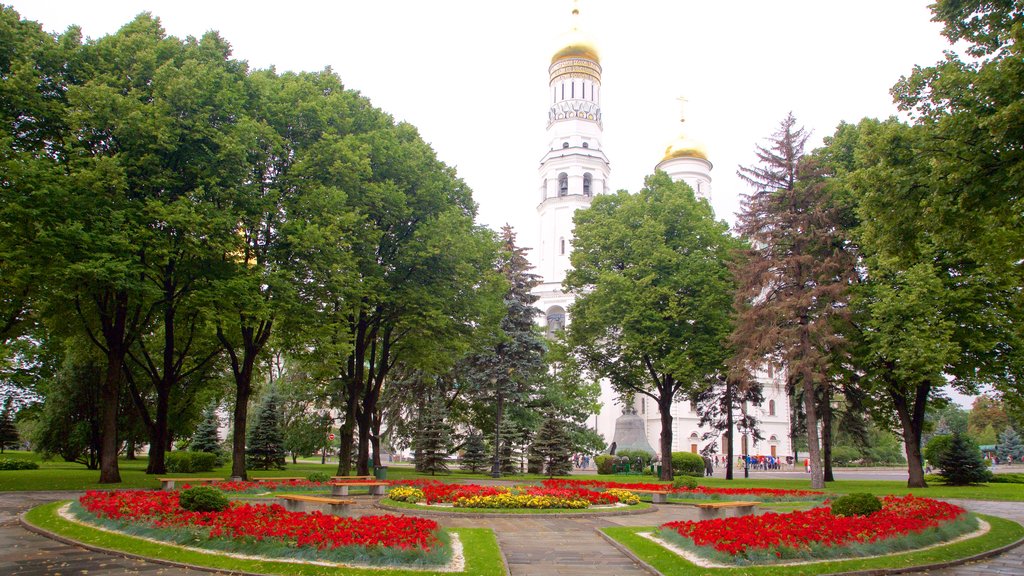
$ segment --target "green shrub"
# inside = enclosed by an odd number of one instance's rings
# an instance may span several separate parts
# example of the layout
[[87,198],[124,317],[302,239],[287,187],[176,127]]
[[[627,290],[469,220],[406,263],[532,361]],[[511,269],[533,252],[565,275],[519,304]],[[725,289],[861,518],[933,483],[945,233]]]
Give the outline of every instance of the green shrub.
[[644,466],[649,465],[653,456],[654,455],[643,450],[623,449],[625,450],[617,450],[615,456],[622,458],[628,458],[631,464],[631,468],[639,456]]
[[610,474],[614,473],[614,465],[616,457],[611,455],[604,454],[596,456],[595,461],[597,468],[598,474]]
[[685,488],[691,490],[697,488],[698,482],[696,477],[690,476],[681,475],[673,480],[673,487],[677,489],[680,488]]
[[849,466],[854,464],[861,460],[861,455],[859,450],[851,446],[833,446],[831,454],[833,464],[840,466]]
[[705,469],[705,464],[703,459],[700,455],[689,452],[672,452],[671,457],[673,475],[682,475],[702,477]]
[[868,493],[854,493],[837,498],[832,502],[831,511],[833,515],[842,516],[867,516],[882,509],[882,502],[875,496]]
[[307,476],[307,480],[311,482],[321,482],[321,483],[330,481],[331,475],[327,473],[321,472],[313,472]]
[[1005,474],[993,474],[989,482],[992,483],[1013,483],[1024,484],[1024,474],[1020,473],[1009,473]]
[[179,493],[179,502],[182,508],[190,511],[199,512],[214,512],[221,511],[227,508],[230,504],[228,498],[219,490],[210,486],[199,486],[184,490]]
[[186,473],[205,472],[212,471],[216,464],[217,456],[211,453],[203,452],[175,451],[166,454],[165,461],[167,471],[173,473]]
[[939,462],[942,457],[948,450],[952,442],[952,435],[937,435],[930,439],[924,448],[922,453],[926,461],[932,466],[937,467]]
[[967,437],[959,433],[953,433],[948,449],[941,455],[938,462],[939,472],[947,485],[966,485],[987,482],[992,475],[987,468],[980,450],[976,444]]
[[39,468],[39,466],[36,462],[25,460],[16,459],[0,458],[0,470],[34,470]]

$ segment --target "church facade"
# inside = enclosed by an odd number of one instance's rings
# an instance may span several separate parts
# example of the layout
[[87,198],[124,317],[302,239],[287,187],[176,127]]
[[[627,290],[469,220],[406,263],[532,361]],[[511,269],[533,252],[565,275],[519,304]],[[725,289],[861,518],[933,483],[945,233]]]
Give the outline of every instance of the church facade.
[[[562,291],[561,285],[570,267],[574,212],[588,207],[595,195],[609,193],[610,162],[603,149],[603,117],[600,103],[602,70],[596,46],[581,32],[578,9],[573,9],[573,27],[551,59],[549,74],[550,103],[546,133],[548,146],[540,162],[536,238],[531,257],[534,272],[543,280],[533,291],[540,298],[535,305],[542,311],[541,322],[550,335],[562,329],[571,321],[569,314],[573,296]],[[758,418],[763,439],[756,443],[739,431],[734,432],[734,455],[743,454],[786,457],[793,454],[789,436],[789,400],[782,375],[766,369],[757,375],[764,387],[764,403],[760,406],[749,406],[745,409]],[[700,198],[711,201],[712,164],[704,147],[683,132],[667,147],[665,155],[652,167],[667,173],[673,180],[686,182]],[[714,441],[717,454],[727,454],[725,435],[707,440],[703,439],[708,429],[700,427],[696,408],[684,399],[673,403],[673,451],[698,452]],[[601,382],[601,410],[589,422],[608,444],[613,440],[616,420],[624,413],[609,383]],[[660,446],[661,423],[655,401],[638,394],[632,410],[642,419],[650,446]]]

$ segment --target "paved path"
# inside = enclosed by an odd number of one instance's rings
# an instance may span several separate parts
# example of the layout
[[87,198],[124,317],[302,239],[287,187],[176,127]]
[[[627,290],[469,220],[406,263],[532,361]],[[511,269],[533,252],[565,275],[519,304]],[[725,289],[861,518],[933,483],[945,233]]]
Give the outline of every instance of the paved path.
[[[596,533],[596,529],[611,526],[651,526],[673,520],[696,519],[696,512],[691,506],[658,506],[655,512],[628,516],[555,518],[541,516],[493,518],[440,517],[439,522],[445,526],[482,527],[494,529],[513,576],[629,576],[647,574],[641,567],[609,545]],[[18,515],[37,503],[75,497],[75,492],[0,492],[0,575],[25,576],[59,576],[82,575],[99,576],[133,574],[177,576],[206,576],[208,572],[181,569],[155,563],[96,553],[54,541],[27,531],[18,523]],[[965,575],[1024,576],[1024,554],[1013,551],[987,561],[946,570],[928,572],[930,576]],[[957,503],[973,511],[1005,517],[1024,523],[1024,503],[1011,503],[962,500]],[[379,513],[368,497],[357,497],[356,514]]]

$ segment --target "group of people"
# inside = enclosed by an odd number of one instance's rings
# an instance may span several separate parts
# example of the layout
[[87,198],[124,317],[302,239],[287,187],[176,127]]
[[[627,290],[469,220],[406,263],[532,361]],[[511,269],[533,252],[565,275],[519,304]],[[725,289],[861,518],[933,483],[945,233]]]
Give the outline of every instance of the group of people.
[[573,465],[575,469],[588,469],[590,465],[590,456],[586,454],[581,454],[577,453],[572,456]]
[[[749,455],[744,456],[740,455],[737,460],[740,466],[745,466],[750,469],[767,471],[770,470],[780,470],[784,461],[781,457],[759,455],[755,456]],[[791,460],[787,457],[787,463],[791,465]]]

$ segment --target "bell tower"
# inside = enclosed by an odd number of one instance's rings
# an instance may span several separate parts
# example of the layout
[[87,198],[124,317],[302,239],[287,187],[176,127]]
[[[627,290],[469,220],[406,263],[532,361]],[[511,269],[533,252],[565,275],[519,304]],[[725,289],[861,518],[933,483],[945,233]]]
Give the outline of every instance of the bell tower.
[[594,195],[608,192],[609,162],[603,151],[602,140],[603,129],[600,103],[602,70],[596,46],[581,31],[580,12],[576,1],[572,13],[572,25],[551,60],[549,71],[550,106],[548,111],[547,132],[548,149],[541,159],[539,170],[538,240],[535,251],[536,259],[534,272],[543,278],[543,282],[533,292],[541,298],[535,305],[546,315],[545,323],[551,331],[565,327],[565,313],[572,298],[561,291],[561,284],[570,266],[569,257],[572,251],[573,215],[577,209],[588,207]]

